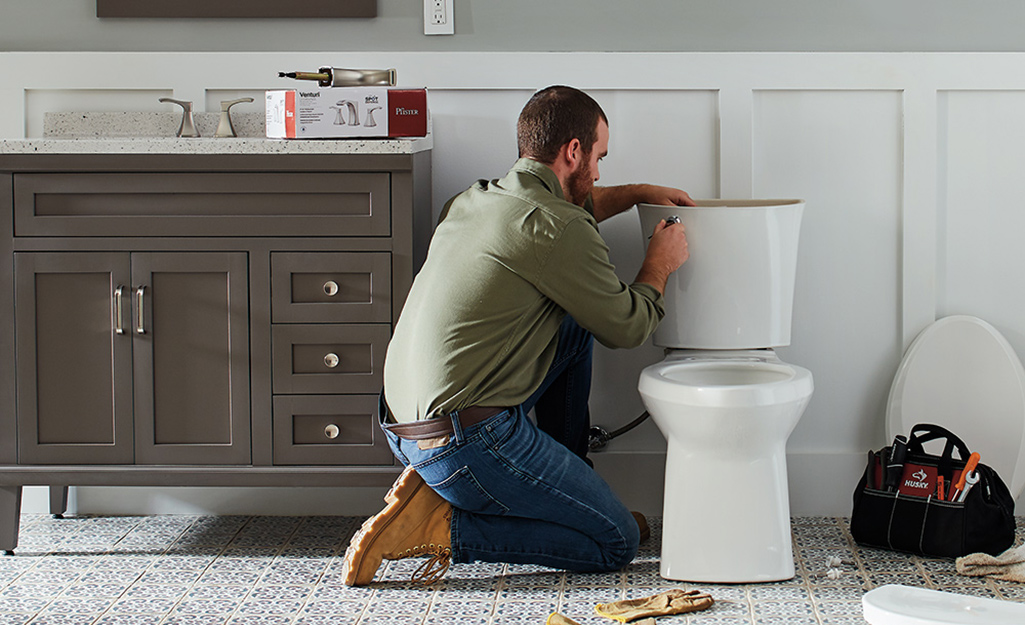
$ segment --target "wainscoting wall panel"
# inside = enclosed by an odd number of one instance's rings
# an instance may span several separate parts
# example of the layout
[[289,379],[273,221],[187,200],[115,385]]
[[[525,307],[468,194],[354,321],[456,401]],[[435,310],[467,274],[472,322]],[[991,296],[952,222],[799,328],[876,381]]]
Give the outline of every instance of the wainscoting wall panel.
[[[885,400],[902,351],[933,319],[950,314],[975,314],[993,323],[1025,358],[1025,297],[1021,269],[1025,264],[1022,162],[1025,150],[1025,54],[760,53],[0,53],[0,138],[40,137],[44,112],[60,110],[176,110],[156,100],[165,96],[195,101],[198,111],[217,112],[219,100],[251,95],[258,101],[234,112],[258,112],[262,90],[295,86],[275,76],[277,71],[323,66],[396,67],[401,85],[428,87],[434,132],[433,178],[434,216],[447,199],[479,178],[501,177],[516,157],[514,117],[535,88],[567,83],[592,92],[609,114],[612,138],[609,157],[601,165],[601,184],[646,181],[683,187],[697,197],[802,197],[807,203],[801,243],[792,345],[779,350],[785,360],[808,367],[815,375],[816,393],[788,445],[793,513],[849,515],[850,493],[862,469],[865,450],[883,445]],[[658,513],[664,442],[650,421],[596,455],[596,464],[633,508]],[[661,358],[661,350],[650,345],[628,352],[597,349],[592,406],[592,421],[614,430],[642,410],[635,383],[641,368]],[[622,280],[631,281],[641,262],[644,239],[633,211],[601,224]],[[117,511],[129,504],[108,492],[91,498],[83,488],[76,501],[81,511]],[[251,496],[255,513],[272,504],[255,491]],[[31,68],[61,67],[59,82]],[[188,491],[175,494],[188,509]]]

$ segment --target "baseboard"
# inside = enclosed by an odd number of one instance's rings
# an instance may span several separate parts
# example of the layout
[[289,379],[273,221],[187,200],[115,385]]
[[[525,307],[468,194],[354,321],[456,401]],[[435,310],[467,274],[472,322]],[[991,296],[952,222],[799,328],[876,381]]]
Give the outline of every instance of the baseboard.
[[[295,488],[89,487],[73,487],[69,495],[68,513],[108,515],[142,514],[235,514],[258,515],[369,515],[379,511],[386,488]],[[851,512],[851,495],[864,469],[864,454],[849,452],[818,453],[797,452],[787,454],[791,512],[793,516],[849,516]],[[630,509],[649,515],[661,515],[665,459],[664,452],[604,451],[590,455],[597,470]],[[24,513],[46,513],[50,509],[47,487],[25,487],[22,508]],[[1025,512],[1025,508],[1020,501],[1016,510]]]

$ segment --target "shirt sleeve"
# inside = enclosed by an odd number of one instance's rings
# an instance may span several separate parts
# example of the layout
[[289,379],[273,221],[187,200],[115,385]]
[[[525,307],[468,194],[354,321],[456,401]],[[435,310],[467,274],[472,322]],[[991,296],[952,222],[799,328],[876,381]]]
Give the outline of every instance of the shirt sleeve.
[[653,333],[664,314],[663,296],[653,286],[643,283],[625,284],[619,280],[609,259],[607,246],[594,225],[585,218],[571,220],[551,249],[549,256],[543,264],[537,285],[540,291],[565,310],[584,328],[591,332],[600,343],[612,348],[630,348],[639,346]]

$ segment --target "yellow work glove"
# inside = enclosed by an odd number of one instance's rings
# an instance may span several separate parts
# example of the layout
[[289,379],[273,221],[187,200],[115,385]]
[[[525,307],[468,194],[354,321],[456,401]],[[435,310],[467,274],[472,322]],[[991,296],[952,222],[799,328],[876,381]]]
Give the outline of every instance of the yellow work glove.
[[[577,622],[563,615],[556,612],[553,612],[548,618],[545,625],[580,625]],[[655,621],[652,617],[638,623],[637,625],[655,625]]]
[[596,605],[595,609],[598,614],[612,619],[621,623],[626,623],[642,617],[652,617],[698,611],[706,609],[712,606],[714,602],[710,595],[696,590],[686,591],[678,589],[672,589],[650,597],[620,601]]

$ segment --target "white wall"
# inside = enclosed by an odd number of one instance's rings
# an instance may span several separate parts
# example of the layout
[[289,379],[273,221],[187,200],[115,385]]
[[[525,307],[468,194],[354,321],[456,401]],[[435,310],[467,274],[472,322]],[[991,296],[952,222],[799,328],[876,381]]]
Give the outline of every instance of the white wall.
[[[1025,21],[1025,4],[1016,0],[859,0],[846,2],[835,0],[557,0],[454,0],[455,36],[423,36],[422,0],[377,0],[378,17],[371,19],[156,19],[96,18],[95,0],[4,0],[0,5],[0,49],[11,51],[427,51],[667,51],[850,51],[854,52],[957,51],[1024,51],[1020,25]],[[347,66],[348,53],[335,54],[340,66]],[[48,68],[59,77],[59,68]]]
[[[381,53],[346,54],[346,64],[358,67],[397,67],[402,84],[428,86],[434,123],[434,210],[477,178],[502,176],[515,158],[514,119],[533,89],[556,83],[572,84],[592,92],[610,116],[611,148],[601,170],[603,184],[645,181],[682,187],[697,197],[798,197],[806,199],[791,346],[779,351],[784,360],[810,368],[817,390],[788,447],[794,513],[846,515],[866,450],[885,445],[883,418],[889,385],[905,347],[932,319],[949,314],[973,314],[992,322],[1025,357],[1025,248],[1017,240],[1025,222],[1020,206],[1025,156],[1025,58],[1024,54],[654,53]],[[332,55],[317,53],[0,53],[0,137],[38,136],[44,110],[171,110],[155,100],[164,95],[193,100],[212,112],[219,98],[279,87],[277,68],[317,67]],[[632,507],[658,513],[664,443],[656,428],[648,422],[595,457],[598,466]],[[651,345],[628,352],[598,349],[592,403],[593,421],[613,430],[643,411],[635,387],[639,370],[662,357]],[[609,220],[602,228],[622,278],[631,281],[642,259],[641,232],[634,212]],[[81,488],[75,504],[83,511],[130,511],[132,498]],[[247,500],[252,510],[293,512],[294,503],[283,509],[254,491]],[[28,69],[64,67],[62,81]],[[189,491],[170,494],[191,511]],[[355,514],[375,505],[371,497],[350,510]]]

